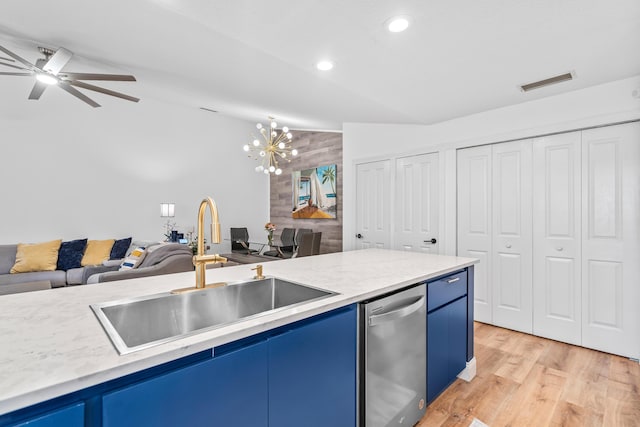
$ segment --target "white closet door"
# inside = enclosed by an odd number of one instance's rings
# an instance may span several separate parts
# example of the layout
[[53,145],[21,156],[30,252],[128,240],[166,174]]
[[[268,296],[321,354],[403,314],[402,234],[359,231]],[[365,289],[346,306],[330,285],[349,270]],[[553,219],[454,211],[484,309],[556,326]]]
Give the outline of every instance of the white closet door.
[[582,235],[583,319],[583,346],[635,358],[640,356],[640,226],[640,124],[634,123],[582,131],[582,177],[583,199]]
[[580,154],[581,132],[575,132],[535,139],[533,143],[533,311],[534,315],[533,332],[537,335],[577,345],[581,344],[581,207],[581,158]]
[[532,207],[531,140],[524,140],[492,145],[493,187],[493,234],[493,265],[491,278],[492,290],[493,324],[500,326],[532,334]]
[[459,256],[478,258],[481,262],[475,265],[474,306],[475,320],[483,322],[492,323],[492,312],[490,279],[491,275],[491,229],[492,225],[491,216],[491,165],[492,161],[491,145],[458,150],[457,155],[457,181],[458,191],[457,195],[458,219],[457,251]]
[[438,153],[433,153],[400,158],[396,159],[396,207],[394,245],[396,249],[438,254],[439,223],[438,216],[439,185],[438,174]]
[[357,180],[356,185],[356,249],[373,248],[390,248],[390,160],[384,160],[376,162],[366,163],[356,165]]

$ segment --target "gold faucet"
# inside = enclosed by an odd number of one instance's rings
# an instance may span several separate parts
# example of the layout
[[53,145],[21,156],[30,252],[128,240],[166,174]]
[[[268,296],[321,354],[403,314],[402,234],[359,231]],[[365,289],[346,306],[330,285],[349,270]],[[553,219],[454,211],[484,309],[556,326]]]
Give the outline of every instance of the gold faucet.
[[198,216],[197,243],[197,253],[193,257],[193,263],[195,267],[196,279],[196,287],[177,289],[170,292],[175,293],[180,293],[216,287],[225,285],[225,283],[216,283],[205,286],[206,274],[206,264],[227,263],[227,258],[221,256],[217,254],[209,255],[205,255],[204,234],[204,220],[206,208],[209,207],[212,219],[211,226],[211,239],[212,243],[221,243],[220,232],[220,226],[217,207],[211,196],[203,199],[199,207]]

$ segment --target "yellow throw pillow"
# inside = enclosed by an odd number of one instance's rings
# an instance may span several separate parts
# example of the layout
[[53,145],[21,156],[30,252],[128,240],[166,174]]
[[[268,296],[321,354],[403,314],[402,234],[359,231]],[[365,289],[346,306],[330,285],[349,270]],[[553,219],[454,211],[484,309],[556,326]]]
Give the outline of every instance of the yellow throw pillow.
[[113,238],[108,240],[88,240],[84,255],[81,261],[81,266],[95,265],[102,264],[102,262],[109,259],[111,250],[115,242]]
[[36,244],[23,244],[21,243],[17,245],[16,261],[9,273],[21,273],[43,271],[52,271],[56,270],[59,249],[61,245],[61,240],[52,240],[54,241]]

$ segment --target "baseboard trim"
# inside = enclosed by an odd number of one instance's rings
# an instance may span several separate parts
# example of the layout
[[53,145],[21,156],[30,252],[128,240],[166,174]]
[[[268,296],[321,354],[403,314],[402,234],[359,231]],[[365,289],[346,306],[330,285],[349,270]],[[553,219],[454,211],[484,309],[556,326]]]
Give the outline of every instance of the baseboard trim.
[[470,382],[476,375],[477,368],[476,359],[474,356],[470,361],[466,362],[466,366],[464,370],[460,372],[457,377],[465,381]]

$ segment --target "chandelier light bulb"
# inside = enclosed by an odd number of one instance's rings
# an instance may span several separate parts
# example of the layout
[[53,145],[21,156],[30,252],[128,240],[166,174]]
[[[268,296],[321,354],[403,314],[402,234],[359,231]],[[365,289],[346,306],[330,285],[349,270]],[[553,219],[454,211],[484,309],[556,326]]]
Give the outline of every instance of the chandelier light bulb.
[[271,121],[271,128],[275,129],[277,127],[277,123],[275,121]]
[[286,145],[285,144],[284,142],[280,142],[278,145],[278,148],[283,149],[284,149]]
[[287,138],[290,140],[292,139],[292,135],[290,132],[286,134]]
[[268,172],[274,172],[276,170],[275,166],[271,165],[268,170],[270,171]]
[[257,129],[262,129],[263,125],[261,123],[257,123],[256,125]]
[[250,149],[249,145],[247,144],[246,143],[243,147],[243,150],[246,152],[248,152]]
[[325,60],[321,60],[323,61],[319,61],[316,65],[316,68],[321,71],[328,71],[332,69],[334,65],[331,61]]
[[263,171],[264,169],[262,165],[260,165],[256,167],[255,169],[256,173],[257,171],[258,173]]
[[291,152],[291,153],[293,156],[297,156],[298,152],[296,149],[293,149]]
[[286,133],[289,132],[289,128],[285,126],[285,127],[282,128],[282,131]]
[[388,27],[387,27],[390,32],[396,33],[404,31],[409,27],[409,20],[403,17],[395,17],[397,18],[394,18],[388,23]]
[[278,175],[280,175],[282,172],[283,171],[279,168],[275,170],[275,174]]
[[258,139],[254,139],[253,141],[253,145],[256,147],[260,145],[260,143]]
[[287,156],[286,152],[283,152],[280,154],[282,158],[286,158]]
[[269,174],[269,170],[265,168],[263,171],[264,174]]
[[261,157],[265,157],[266,153],[264,150],[262,152],[261,150],[259,154],[260,156]]

